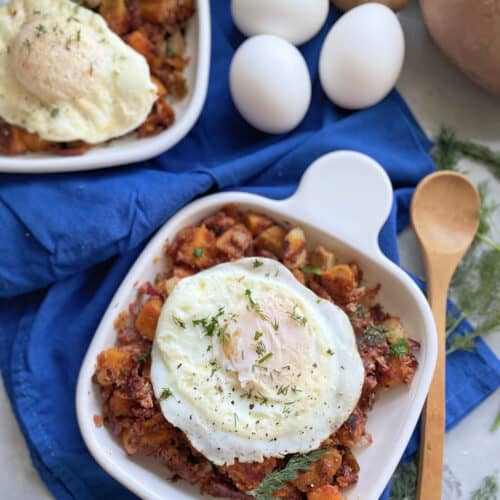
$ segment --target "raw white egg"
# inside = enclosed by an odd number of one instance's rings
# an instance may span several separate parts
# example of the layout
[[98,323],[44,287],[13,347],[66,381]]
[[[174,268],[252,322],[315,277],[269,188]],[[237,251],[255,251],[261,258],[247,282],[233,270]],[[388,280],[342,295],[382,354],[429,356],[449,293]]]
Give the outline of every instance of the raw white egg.
[[[298,452],[305,453],[316,448],[346,420],[353,410],[360,396],[364,378],[364,368],[358,352],[352,326],[342,310],[329,302],[320,299],[311,291],[299,283],[285,266],[273,260],[263,259],[246,258],[239,261],[219,265],[180,282],[166,301],[159,320],[152,352],[151,380],[165,418],[174,425],[184,431],[195,448],[217,465],[232,464],[236,458],[241,462],[262,461],[264,457],[279,457]],[[162,393],[170,396],[161,398]]]
[[325,22],[329,9],[329,0],[232,0],[231,9],[234,22],[240,31],[247,36],[252,36],[260,34],[271,34],[282,37],[295,45],[299,45],[309,40],[317,34]]
[[149,67],[145,59],[111,31],[101,16],[69,0],[14,0],[7,6],[0,9],[0,116],[8,122],[39,134],[44,139],[63,142],[81,140],[91,143],[99,143],[127,133],[139,126],[147,117],[157,97],[156,88],[151,81]]
[[238,48],[234,55],[230,68],[230,89],[235,106],[245,119],[253,126],[267,133],[278,134],[289,132],[301,122],[307,112],[311,98],[311,81],[306,63],[301,53],[290,43],[273,35],[258,35],[247,40]]
[[334,103],[347,109],[359,109],[371,106],[383,99],[395,85],[401,70],[404,58],[405,46],[403,30],[397,17],[392,10],[381,4],[370,3],[355,8],[346,13],[335,23],[326,38],[320,54],[319,73],[322,86],[325,92]]

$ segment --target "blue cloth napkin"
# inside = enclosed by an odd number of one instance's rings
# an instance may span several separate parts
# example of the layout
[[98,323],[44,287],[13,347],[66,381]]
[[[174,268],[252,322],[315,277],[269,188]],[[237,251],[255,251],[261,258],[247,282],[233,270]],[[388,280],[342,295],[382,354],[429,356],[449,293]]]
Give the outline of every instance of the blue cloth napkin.
[[[395,202],[389,219],[380,236],[380,243],[386,255],[398,263],[396,233],[408,224],[408,208],[414,185],[434,168],[427,152],[431,146],[399,95],[395,91],[377,106],[357,113],[347,113],[334,107],[321,91],[317,75],[318,56],[322,41],[337,14],[333,11],[321,34],[301,49],[308,63],[313,82],[313,102],[305,120],[296,131],[284,136],[272,137],[250,128],[237,113],[230,99],[227,78],[231,55],[243,39],[232,24],[227,2],[213,1],[212,5],[213,47],[209,93],[203,113],[192,132],[174,149],[156,159],[127,167],[87,173],[39,176],[0,175],[0,298],[0,365],[8,394],[29,448],[33,463],[54,496],[61,499],[134,498],[100,468],[88,453],[78,431],[74,404],[75,386],[80,365],[96,327],[114,292],[150,235],[178,209],[197,196],[219,189],[237,189],[254,192],[274,198],[284,198],[293,193],[301,176],[309,164],[324,153],[340,149],[354,149],[371,155],[387,169],[395,190]],[[448,423],[451,427],[500,385],[500,371],[498,361],[481,341],[476,353],[458,353],[451,356],[448,365]],[[417,443],[415,435],[406,453],[414,453]]]

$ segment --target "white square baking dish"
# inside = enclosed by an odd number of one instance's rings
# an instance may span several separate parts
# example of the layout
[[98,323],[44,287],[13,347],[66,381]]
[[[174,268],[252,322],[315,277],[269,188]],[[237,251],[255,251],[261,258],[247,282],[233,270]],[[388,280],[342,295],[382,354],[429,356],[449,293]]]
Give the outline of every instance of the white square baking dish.
[[425,297],[408,275],[385,257],[380,250],[377,240],[379,232],[389,213],[392,201],[392,188],[386,173],[375,161],[364,155],[347,151],[328,154],[315,162],[306,172],[296,193],[286,200],[276,201],[250,194],[234,192],[211,195],[193,202],[174,216],[159,230],[138,259],[117,291],[94,336],[80,371],[76,396],[77,414],[82,435],[91,453],[106,471],[140,497],[151,499],[178,499],[201,498],[198,490],[181,481],[173,483],[167,480],[169,471],[150,459],[129,458],[107,428],[94,426],[93,416],[102,414],[98,389],[91,381],[98,353],[115,345],[114,319],[135,297],[134,283],[153,279],[160,267],[154,258],[161,255],[164,240],[173,238],[180,229],[189,224],[197,223],[229,202],[236,202],[244,208],[251,208],[267,214],[281,222],[300,224],[312,246],[318,243],[330,245],[343,258],[356,261],[362,267],[367,283],[382,283],[379,302],[390,312],[401,317],[409,336],[422,343],[417,355],[419,366],[410,388],[398,387],[383,395],[369,414],[367,429],[374,438],[370,447],[354,450],[360,466],[359,482],[348,491],[348,499],[377,500],[390,478],[405,448],[421,412],[434,370],[437,348],[436,333],[433,318]]
[[[83,155],[65,157],[52,154],[30,154],[15,156],[0,156],[0,172],[21,173],[49,173],[77,171],[119,166],[145,160],[161,154],[175,145],[191,130],[200,114],[206,98],[209,77],[211,42],[210,9],[209,0],[196,0],[196,12],[186,33],[187,52],[190,62],[185,71],[188,89],[188,94],[183,100],[172,104],[176,114],[176,121],[172,126],[155,136],[147,138],[139,138],[132,134],[92,148]],[[0,5],[8,4],[8,1],[0,0]]]

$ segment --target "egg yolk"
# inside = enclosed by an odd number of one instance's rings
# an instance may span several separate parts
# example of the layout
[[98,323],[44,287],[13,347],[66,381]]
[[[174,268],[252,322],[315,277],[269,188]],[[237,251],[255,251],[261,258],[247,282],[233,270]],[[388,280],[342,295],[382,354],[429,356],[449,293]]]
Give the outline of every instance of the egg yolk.
[[287,306],[268,297],[264,304],[232,314],[226,328],[226,336],[222,344],[222,350],[225,357],[222,364],[235,373],[243,392],[256,393],[271,401],[280,399],[276,388],[283,387],[294,389],[294,381],[299,382],[301,367],[312,365],[313,354],[307,338],[307,322],[298,305]]

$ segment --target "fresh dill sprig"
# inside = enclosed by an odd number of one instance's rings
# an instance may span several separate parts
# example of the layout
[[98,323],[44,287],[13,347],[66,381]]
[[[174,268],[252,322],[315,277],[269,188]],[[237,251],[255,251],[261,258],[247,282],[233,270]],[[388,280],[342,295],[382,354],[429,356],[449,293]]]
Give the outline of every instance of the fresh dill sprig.
[[464,157],[482,163],[490,168],[496,177],[500,179],[500,153],[492,151],[490,148],[470,141],[465,141],[457,139],[455,133],[450,129],[445,127],[441,130],[436,142],[436,146],[432,153],[433,158],[438,169],[454,169],[458,160]]
[[273,472],[267,475],[261,483],[254,489],[249,492],[249,493],[258,500],[273,500],[273,492],[274,492],[282,488],[286,482],[295,480],[300,472],[308,470],[310,465],[321,457],[325,451],[324,449],[319,449],[313,451],[306,455],[296,454],[290,458],[284,468]]
[[499,487],[496,473],[485,477],[482,481],[478,489],[474,491],[472,495],[471,500],[497,500],[499,491]]
[[417,457],[414,457],[411,461],[399,466],[393,476],[392,485],[390,495],[390,500],[414,500],[416,497],[418,473],[418,468]]
[[[453,277],[451,290],[457,306],[461,310],[461,314],[456,318],[447,331],[448,349],[447,354],[458,350],[474,351],[476,338],[484,336],[491,333],[500,331],[500,309],[498,305],[498,297],[500,297],[500,252],[493,249],[482,251],[477,248],[468,254]],[[458,333],[452,334],[466,316],[474,326],[473,330],[462,334]]]

